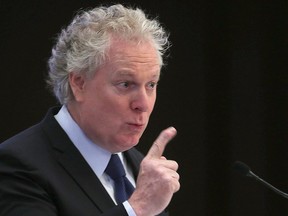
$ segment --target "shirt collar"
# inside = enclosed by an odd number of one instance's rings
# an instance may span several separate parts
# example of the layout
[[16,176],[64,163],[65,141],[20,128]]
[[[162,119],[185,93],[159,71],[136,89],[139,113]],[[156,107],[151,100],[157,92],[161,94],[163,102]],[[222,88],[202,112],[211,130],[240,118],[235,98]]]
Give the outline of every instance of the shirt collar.
[[102,148],[98,145],[94,143],[86,136],[82,130],[78,125],[73,119],[70,114],[66,106],[62,106],[59,112],[54,116],[57,121],[66,133],[72,142],[79,151],[90,166],[94,172],[98,177],[102,176],[111,157],[111,153],[108,151]]

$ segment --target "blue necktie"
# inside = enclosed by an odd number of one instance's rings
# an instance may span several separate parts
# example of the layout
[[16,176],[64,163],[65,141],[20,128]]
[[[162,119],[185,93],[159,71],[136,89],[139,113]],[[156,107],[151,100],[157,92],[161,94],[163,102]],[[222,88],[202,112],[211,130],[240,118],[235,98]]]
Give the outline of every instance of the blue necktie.
[[115,187],[115,197],[116,201],[118,204],[122,203],[127,200],[128,200],[134,190],[133,186],[129,181],[126,176],[125,170],[119,157],[117,154],[112,154],[109,162],[105,170],[105,173],[109,175],[114,181]]

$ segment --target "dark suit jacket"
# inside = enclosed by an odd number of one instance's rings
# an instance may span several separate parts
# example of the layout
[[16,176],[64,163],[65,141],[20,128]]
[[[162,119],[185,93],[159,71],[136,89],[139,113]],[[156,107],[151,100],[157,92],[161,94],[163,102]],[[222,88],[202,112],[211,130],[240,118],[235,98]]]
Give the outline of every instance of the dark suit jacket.
[[[48,113],[42,122],[28,129],[9,139],[0,145],[0,216],[7,216],[100,216],[126,216],[127,214],[122,204],[116,206],[99,180],[80,153],[70,140],[53,116],[59,111],[59,108],[53,108]],[[131,166],[136,177],[137,175],[140,163],[143,158],[142,154],[134,148],[133,148],[124,153],[127,160]],[[168,213],[162,213],[161,216],[168,215]]]

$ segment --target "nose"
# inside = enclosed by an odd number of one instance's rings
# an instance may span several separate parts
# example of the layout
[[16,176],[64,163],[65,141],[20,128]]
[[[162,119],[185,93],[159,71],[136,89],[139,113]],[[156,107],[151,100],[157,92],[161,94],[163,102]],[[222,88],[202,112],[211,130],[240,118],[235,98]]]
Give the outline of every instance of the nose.
[[154,96],[148,94],[145,88],[142,88],[138,90],[133,96],[131,104],[131,109],[135,111],[141,112],[145,112],[149,110],[149,107],[152,102],[153,104],[154,98]]

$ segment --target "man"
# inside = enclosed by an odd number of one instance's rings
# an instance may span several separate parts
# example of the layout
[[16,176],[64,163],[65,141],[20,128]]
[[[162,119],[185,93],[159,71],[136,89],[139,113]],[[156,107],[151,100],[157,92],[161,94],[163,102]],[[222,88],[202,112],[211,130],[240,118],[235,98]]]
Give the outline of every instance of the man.
[[[146,127],[156,99],[156,88],[159,80],[163,54],[168,45],[167,35],[156,20],[149,20],[140,9],[125,8],[121,4],[108,7],[101,7],[79,13],[72,22],[59,36],[49,61],[49,84],[62,106],[50,109],[43,121],[6,141],[0,145],[0,216],[82,216],[113,215],[117,216],[132,215],[142,216],[169,215],[165,210],[173,195],[180,188],[177,163],[162,156],[165,146],[177,134],[173,126],[161,132],[145,157],[135,148]],[[123,178],[131,186],[131,194],[126,194],[124,186],[119,196],[118,179],[113,177],[115,171],[109,172],[110,162],[115,156],[127,174]]]

